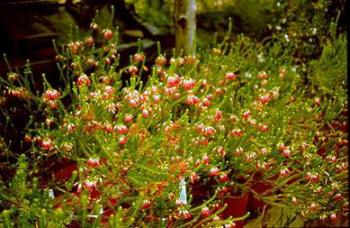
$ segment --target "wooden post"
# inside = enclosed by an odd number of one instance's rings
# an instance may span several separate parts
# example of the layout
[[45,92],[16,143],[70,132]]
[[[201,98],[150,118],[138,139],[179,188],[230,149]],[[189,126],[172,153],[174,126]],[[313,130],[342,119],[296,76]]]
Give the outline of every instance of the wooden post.
[[175,0],[174,4],[174,17],[175,23],[176,55],[180,55],[181,53],[185,55],[194,55],[196,46],[195,44],[196,24],[196,0]]

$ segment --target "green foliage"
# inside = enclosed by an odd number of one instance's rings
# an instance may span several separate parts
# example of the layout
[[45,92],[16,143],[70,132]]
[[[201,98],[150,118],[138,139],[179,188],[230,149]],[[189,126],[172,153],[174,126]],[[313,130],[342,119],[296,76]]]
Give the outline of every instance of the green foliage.
[[47,189],[41,189],[39,185],[39,180],[36,176],[29,180],[28,177],[28,165],[25,155],[21,155],[18,159],[16,167],[16,173],[9,184],[1,182],[0,185],[1,190],[0,199],[2,211],[1,213],[0,222],[5,227],[32,227],[36,226],[43,227],[63,227],[66,222],[70,220],[68,211],[63,212],[61,208],[55,208],[53,199],[50,196]]
[[147,22],[152,24],[165,31],[170,30],[170,26],[173,25],[173,17],[171,16],[173,11],[173,3],[172,1],[164,0],[127,0],[126,2],[135,6],[135,10],[137,14],[141,16]]
[[323,48],[322,53],[319,59],[317,60],[310,61],[310,69],[309,73],[311,82],[321,91],[326,94],[333,94],[338,95],[345,96],[345,94],[338,94],[346,88],[347,88],[346,69],[346,52],[347,42],[345,36],[341,35],[333,41],[329,41]]
[[[131,57],[128,67],[120,66],[117,46],[119,33],[101,15],[102,24],[95,24],[96,29],[89,34],[73,33],[71,42],[57,50],[57,65],[64,83],[61,88],[53,88],[43,75],[43,91],[33,91],[32,77],[29,65],[24,73],[10,71],[8,80],[3,80],[1,95],[7,99],[18,99],[25,109],[42,113],[44,121],[32,119],[25,129],[30,149],[18,158],[15,175],[9,183],[1,182],[1,221],[5,227],[62,227],[69,224],[78,224],[82,227],[100,227],[108,224],[112,227],[148,226],[153,227],[171,226],[176,227],[214,227],[254,218],[264,212],[257,209],[227,218],[222,215],[229,206],[224,203],[234,195],[249,195],[249,199],[280,208],[294,208],[285,212],[270,210],[279,218],[268,220],[275,225],[291,224],[296,216],[304,221],[327,218],[334,219],[347,215],[347,175],[346,120],[347,102],[345,98],[345,40],[343,36],[329,36],[320,58],[303,64],[307,71],[295,65],[295,58],[291,55],[296,39],[285,45],[280,33],[262,43],[243,35],[236,36],[232,43],[223,42],[199,51],[197,56],[169,57],[159,54],[153,65],[145,67],[146,56],[141,49]],[[270,186],[267,192],[261,192],[253,186],[260,182]],[[196,184],[209,190],[203,196],[196,192]],[[308,85],[302,76],[306,71],[309,80]],[[179,199],[185,190],[186,203]],[[186,187],[180,187],[179,180],[185,180]],[[49,193],[50,188],[56,193],[54,199]],[[324,80],[321,74],[333,76]],[[67,104],[62,101],[67,98],[72,101]]]

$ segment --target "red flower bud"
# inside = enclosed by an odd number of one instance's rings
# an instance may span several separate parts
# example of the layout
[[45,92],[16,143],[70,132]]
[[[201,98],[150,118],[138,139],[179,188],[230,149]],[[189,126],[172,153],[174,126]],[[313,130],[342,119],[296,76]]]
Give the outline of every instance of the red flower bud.
[[44,100],[57,100],[61,95],[62,94],[58,91],[54,89],[50,89],[46,91],[45,92],[43,96]]
[[210,169],[209,176],[213,176],[211,177],[215,176],[218,176],[219,175],[219,171],[221,171],[216,167],[214,167]]
[[100,160],[96,158],[89,158],[87,162],[87,165],[91,168],[96,168],[100,166]]
[[84,85],[89,86],[90,86],[91,82],[87,75],[85,74],[81,74],[77,80],[77,84],[79,87]]
[[221,174],[219,177],[219,181],[223,183],[229,181],[229,176],[228,178],[227,174],[223,173],[225,174]]
[[103,31],[103,36],[105,40],[111,40],[113,37],[113,32],[109,29],[107,29]]
[[211,213],[208,207],[204,207],[201,212],[201,214],[203,217],[207,217],[210,216]]
[[228,72],[227,74],[226,72],[225,79],[230,80],[236,80],[237,76],[233,73],[232,72]]
[[150,208],[151,206],[151,202],[149,200],[145,199],[143,202],[141,209],[145,210],[146,209]]

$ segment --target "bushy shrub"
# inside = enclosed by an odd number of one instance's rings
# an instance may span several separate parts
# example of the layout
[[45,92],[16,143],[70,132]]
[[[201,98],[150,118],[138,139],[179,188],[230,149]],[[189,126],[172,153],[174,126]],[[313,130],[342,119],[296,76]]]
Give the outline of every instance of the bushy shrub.
[[[25,108],[34,112],[40,112],[40,118],[28,123],[23,143],[29,147],[28,152],[19,157],[15,176],[10,184],[1,183],[2,223],[6,226],[58,226],[65,225],[126,227],[133,226],[165,226],[178,227],[219,226],[232,227],[234,223],[247,218],[250,214],[245,212],[237,217],[225,203],[230,198],[249,194],[249,201],[261,205],[249,210],[252,214],[259,214],[268,204],[294,208],[295,212],[306,220],[315,219],[330,219],[335,222],[348,214],[347,179],[346,117],[347,103],[343,92],[336,93],[341,97],[328,96],[339,90],[324,90],[328,83],[318,79],[319,67],[339,50],[330,46],[325,49],[321,59],[312,63],[311,73],[315,90],[306,87],[291,58],[280,54],[277,44],[269,48],[240,35],[233,44],[200,52],[198,56],[170,57],[160,54],[151,67],[145,67],[145,54],[140,50],[130,58],[130,66],[119,67],[118,34],[113,29],[92,23],[92,34],[87,37],[73,37],[71,42],[58,50],[57,63],[64,85],[60,88],[53,88],[43,76],[44,85],[41,92],[34,91],[35,83],[31,81],[29,70],[25,73],[10,72],[2,87],[4,103],[14,98]],[[341,59],[326,70],[331,74],[343,75],[344,64]],[[345,41],[341,38],[336,42],[336,47],[343,45]],[[197,193],[204,188],[206,194]],[[265,185],[263,191],[257,185]]]

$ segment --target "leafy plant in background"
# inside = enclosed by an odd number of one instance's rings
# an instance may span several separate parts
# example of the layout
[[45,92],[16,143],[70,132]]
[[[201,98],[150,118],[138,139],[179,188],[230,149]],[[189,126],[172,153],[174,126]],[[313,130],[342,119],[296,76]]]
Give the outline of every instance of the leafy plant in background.
[[310,2],[301,0],[299,1],[277,1],[273,11],[279,16],[274,18],[275,22],[269,25],[269,28],[272,32],[272,39],[281,39],[283,46],[294,59],[294,63],[301,65],[304,71],[309,60],[319,58],[325,45],[335,39],[336,35],[345,30],[344,18],[345,16],[345,1],[337,1],[321,0]]

